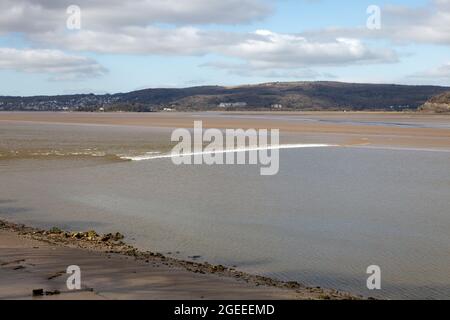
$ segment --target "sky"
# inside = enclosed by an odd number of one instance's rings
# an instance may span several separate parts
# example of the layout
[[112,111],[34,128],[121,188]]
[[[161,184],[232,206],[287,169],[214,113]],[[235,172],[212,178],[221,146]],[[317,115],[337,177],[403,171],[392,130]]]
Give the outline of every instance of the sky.
[[186,87],[206,85],[223,85],[227,86],[282,81],[335,81],[373,83],[388,83],[450,86],[450,0],[227,0],[1,0],[0,8],[0,95],[26,96],[83,93],[113,93],[160,87]]

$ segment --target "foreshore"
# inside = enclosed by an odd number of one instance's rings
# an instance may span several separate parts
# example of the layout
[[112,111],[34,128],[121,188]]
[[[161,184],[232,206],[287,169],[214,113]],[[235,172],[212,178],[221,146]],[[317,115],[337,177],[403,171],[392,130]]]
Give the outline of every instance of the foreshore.
[[309,143],[332,143],[347,146],[363,146],[411,148],[438,148],[450,149],[450,132],[449,127],[450,115],[414,113],[382,112],[236,112],[212,112],[190,113],[169,112],[153,113],[93,113],[73,112],[69,113],[61,112],[0,112],[0,123],[31,123],[77,125],[150,127],[155,128],[192,128],[194,120],[202,121],[205,128],[279,129],[282,134],[292,134]]
[[[55,226],[72,230],[123,231],[128,237],[124,239],[146,250],[156,248],[167,255],[140,251],[120,241],[102,241],[103,237],[35,229],[8,223],[0,224],[0,299],[32,299],[32,290],[40,289],[61,294],[38,296],[34,299],[219,299],[352,299],[357,297],[319,288],[309,288],[297,283],[285,283],[240,272],[231,268],[196,262],[205,259],[219,263],[230,260],[241,268],[262,260],[264,265],[247,268],[248,272],[272,272],[283,279],[296,278],[306,282],[368,295],[364,283],[346,287],[350,281],[341,275],[349,272],[351,279],[361,280],[361,273],[372,260],[363,257],[376,254],[397,273],[390,279],[397,287],[376,297],[446,297],[448,259],[440,253],[447,251],[445,209],[448,201],[445,195],[448,179],[448,157],[450,150],[450,116],[413,113],[320,113],[170,113],[94,113],[0,112],[0,168],[2,178],[0,218],[43,228]],[[283,159],[283,166],[290,166],[294,174],[281,176],[271,188],[260,188],[257,180],[236,179],[247,187],[238,189],[230,182],[214,188],[209,206],[202,205],[207,189],[201,188],[213,175],[207,171],[202,179],[193,179],[196,168],[189,168],[183,178],[188,184],[181,184],[168,161],[138,163],[122,159],[167,153],[171,147],[170,134],[174,128],[192,128],[195,120],[202,120],[204,128],[279,128],[281,144],[320,144],[337,146],[325,151],[290,159],[287,151]],[[66,287],[66,267],[80,264],[83,275],[83,292],[69,292]],[[246,207],[248,223],[236,226],[241,220],[239,202],[244,196],[260,205],[256,208]],[[338,273],[323,267],[330,255],[343,266]],[[409,258],[420,262],[404,279],[401,275]],[[433,225],[422,225],[424,211],[440,223]],[[400,244],[391,229],[400,227],[405,230],[398,238],[407,237]],[[284,231],[292,220],[292,237],[284,237]],[[266,220],[262,226],[253,220],[260,213]],[[225,213],[231,216],[224,227],[220,224]],[[237,200],[222,202],[222,194]],[[392,245],[397,254],[381,249]],[[173,259],[187,259],[202,254],[193,262]],[[334,236],[321,236],[324,228]],[[421,198],[433,189],[427,201]],[[278,265],[267,267],[267,262],[275,261]],[[310,241],[320,248],[308,248]],[[340,250],[348,254],[341,261]],[[184,197],[184,189],[194,189]],[[193,203],[185,213],[185,203]],[[358,267],[346,269],[352,262]],[[320,257],[316,257],[316,252],[327,253]],[[425,269],[429,278],[421,276]],[[286,276],[285,267],[292,273]],[[358,228],[351,227],[359,221]]]
[[[300,300],[304,299],[325,300],[361,299],[361,297],[328,289],[307,287],[296,282],[284,282],[261,276],[248,274],[225,266],[174,259],[161,254],[148,251],[143,252],[124,242],[120,233],[99,235],[94,231],[82,232],[68,232],[57,229],[43,230],[0,220],[0,299],[86,299],[90,300],[105,299],[155,299],[198,300],[202,299],[259,300]],[[68,276],[66,270],[69,265],[80,266],[82,290],[68,291],[66,284]]]

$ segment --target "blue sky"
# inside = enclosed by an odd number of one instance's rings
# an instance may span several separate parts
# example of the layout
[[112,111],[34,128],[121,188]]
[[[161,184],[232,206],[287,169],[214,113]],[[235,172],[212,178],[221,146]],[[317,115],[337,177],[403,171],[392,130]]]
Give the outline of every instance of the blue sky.
[[[208,0],[131,0],[125,1],[83,0],[50,2],[43,0],[4,0],[0,5],[0,59],[1,95],[23,95],[122,92],[151,87],[183,87],[203,85],[228,85],[280,81],[310,81],[323,80],[356,82],[450,85],[450,0],[380,1],[351,0],[343,1],[321,0],[232,0],[226,1]],[[366,11],[369,5],[377,5],[381,11],[380,29],[370,31],[365,24],[369,16]],[[68,30],[67,19],[81,22],[80,29]],[[79,12],[66,13],[67,6],[76,4]]]

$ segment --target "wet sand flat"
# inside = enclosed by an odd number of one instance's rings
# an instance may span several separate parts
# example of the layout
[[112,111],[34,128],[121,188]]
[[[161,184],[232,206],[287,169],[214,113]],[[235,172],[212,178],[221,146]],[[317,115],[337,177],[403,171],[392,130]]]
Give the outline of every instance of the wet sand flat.
[[335,112],[311,112],[273,113],[231,112],[225,113],[213,112],[191,113],[63,113],[41,112],[37,113],[25,112],[1,112],[0,117],[0,123],[17,123],[22,122],[70,124],[108,125],[119,126],[136,126],[160,128],[193,128],[193,120],[202,120],[204,128],[253,128],[257,129],[266,128],[280,129],[281,133],[292,134],[309,142],[337,142],[344,145],[364,145],[419,148],[450,148],[450,115],[433,115],[414,113],[373,113],[355,112],[351,113]]
[[[321,290],[315,293],[310,293],[306,290],[299,291],[249,283],[242,280],[229,277],[210,274],[198,274],[157,260],[143,261],[121,254],[117,254],[65,246],[60,246],[21,235],[14,231],[0,229],[0,299],[100,300],[111,299],[165,299],[186,300],[217,299],[238,300],[309,299],[316,299],[321,297]],[[68,276],[65,271],[70,264],[80,266],[82,289],[73,291],[68,290],[66,284]],[[33,290],[42,290],[45,294],[41,296],[33,296]]]
[[[373,256],[387,270],[381,298],[448,298],[448,201],[450,141],[450,116],[397,113],[265,113],[236,112],[168,113],[18,113],[0,113],[0,172],[1,180],[0,218],[43,228],[57,227],[73,231],[94,229],[104,233],[119,230],[135,245],[143,250],[154,249],[176,259],[188,260],[197,255],[202,261],[234,267],[242,271],[284,281],[296,281],[312,287],[334,288],[367,296],[364,273]],[[267,184],[252,167],[195,166],[176,167],[169,161],[126,161],[123,156],[138,156],[170,150],[170,133],[177,127],[192,128],[194,120],[203,120],[204,127],[229,128],[277,128],[281,130],[281,143],[320,143],[337,145],[324,150],[283,151],[280,174]],[[52,247],[40,253],[52,271],[72,263],[61,258],[65,255],[96,256],[92,269],[100,269],[114,257],[73,248]],[[13,296],[30,298],[30,287],[25,283],[48,284],[43,277],[21,282],[28,267],[19,265],[5,267],[0,286],[10,290],[14,281],[22,283],[24,289]],[[0,252],[0,260],[7,262],[20,260],[22,256],[33,256],[33,246],[23,251],[13,247]],[[128,272],[120,276],[129,295],[132,290],[127,280],[139,284],[134,288],[140,292],[141,274],[146,280],[148,269],[136,273]],[[95,282],[101,278],[97,273],[96,280],[85,285],[115,297],[123,293],[108,282]],[[206,185],[211,185],[211,176],[221,182],[208,189],[208,201],[204,201]],[[224,291],[211,291],[212,297],[223,298]],[[170,292],[181,298],[190,290]],[[165,296],[160,291],[152,297],[147,291],[142,298]],[[154,289],[145,281],[143,291]],[[61,250],[61,256],[48,255]],[[195,298],[202,297],[194,287]],[[127,266],[117,264],[116,271]],[[108,271],[105,278],[113,282]],[[126,263],[122,256],[117,263]]]

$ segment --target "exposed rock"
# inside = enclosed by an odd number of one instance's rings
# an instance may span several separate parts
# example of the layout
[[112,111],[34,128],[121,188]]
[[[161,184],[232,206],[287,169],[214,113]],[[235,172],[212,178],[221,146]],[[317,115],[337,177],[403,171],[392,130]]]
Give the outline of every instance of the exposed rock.
[[69,235],[73,238],[80,239],[82,238],[82,233],[78,232],[73,232]]
[[64,232],[60,229],[56,227],[52,227],[49,231],[50,234],[60,234]]
[[32,296],[43,296],[44,294],[44,290],[42,289],[33,289],[32,292]]
[[211,270],[214,272],[222,272],[226,270],[226,268],[225,267],[221,265],[216,265],[218,266],[211,266]]
[[[300,294],[305,291],[310,292],[317,298],[322,299],[356,299],[361,298],[352,295],[335,291],[318,288],[307,288],[296,282],[286,282],[280,281],[263,276],[253,275],[220,265],[214,265],[207,262],[202,263],[198,262],[188,261],[167,257],[160,253],[148,251],[143,252],[134,247],[123,242],[124,236],[118,232],[116,233],[111,233],[101,236],[94,231],[80,232],[67,232],[53,229],[47,232],[47,231],[22,226],[0,220],[0,228],[19,233],[26,237],[40,241],[48,242],[56,245],[65,246],[69,245],[107,253],[113,253],[143,261],[157,267],[164,265],[183,268],[191,272],[202,274],[218,274],[222,276],[226,276],[257,285],[271,286],[281,288],[298,290]],[[32,296],[38,296],[58,294],[58,291],[50,291],[46,292],[42,289],[35,289]],[[49,280],[56,278],[66,272],[61,271],[49,276]],[[13,263],[17,264],[25,260],[19,260],[5,263],[0,263],[0,266],[8,265]]]
[[46,290],[45,295],[49,296],[56,295],[58,295],[62,293],[58,290],[54,290],[52,291],[47,291]]
[[87,240],[92,241],[96,240],[100,237],[99,236],[95,231],[92,230],[85,233],[85,238],[87,238]]
[[115,234],[109,233],[102,236],[101,241],[107,242],[108,241],[117,241],[121,240],[125,238],[121,233],[117,232]]
[[294,281],[290,281],[286,283],[286,287],[290,288],[295,289],[300,287],[300,284]]

